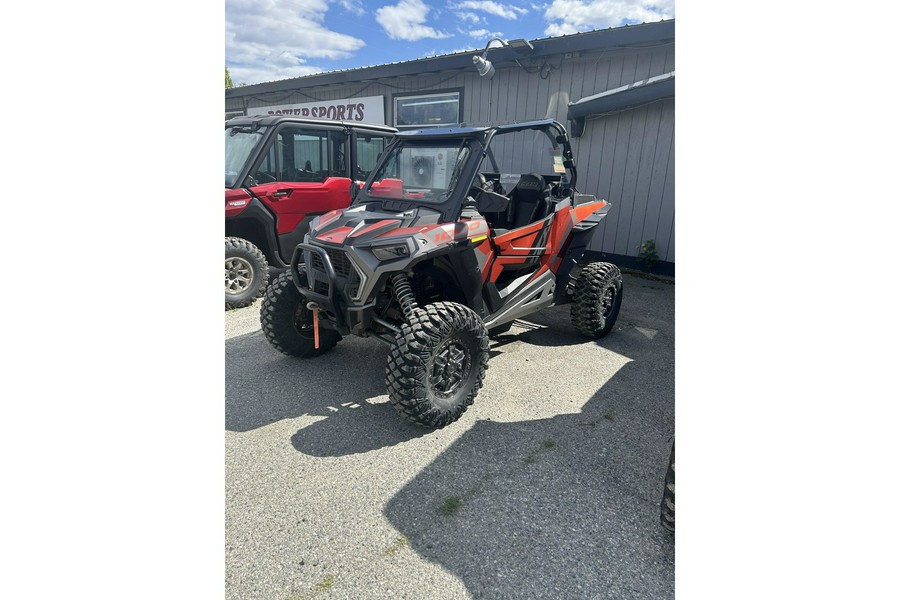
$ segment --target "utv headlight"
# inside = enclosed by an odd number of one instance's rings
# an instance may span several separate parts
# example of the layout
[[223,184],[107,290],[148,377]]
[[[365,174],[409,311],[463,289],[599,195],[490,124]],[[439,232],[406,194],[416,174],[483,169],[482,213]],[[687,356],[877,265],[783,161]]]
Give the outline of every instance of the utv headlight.
[[387,261],[407,257],[411,254],[407,243],[401,243],[397,244],[374,246],[371,249],[376,258],[382,261]]

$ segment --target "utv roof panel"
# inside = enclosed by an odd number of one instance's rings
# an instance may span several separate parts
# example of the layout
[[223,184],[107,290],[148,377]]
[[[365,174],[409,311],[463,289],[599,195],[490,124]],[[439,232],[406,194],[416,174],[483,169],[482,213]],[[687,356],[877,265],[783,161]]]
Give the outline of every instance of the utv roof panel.
[[501,132],[505,133],[513,131],[518,131],[534,129],[545,129],[552,127],[564,130],[560,124],[551,118],[533,121],[509,123],[492,126],[468,127],[463,126],[447,128],[432,128],[402,131],[398,132],[397,137],[406,139],[458,138],[479,136],[489,131]]
[[271,126],[286,122],[311,125],[326,126],[371,130],[389,133],[396,133],[396,129],[390,126],[374,123],[340,120],[333,120],[313,119],[287,115],[258,115],[254,116],[239,116],[226,121],[226,126]]
[[418,138],[447,138],[476,137],[491,129],[491,127],[453,127],[451,128],[432,128],[401,131],[397,133],[397,137],[405,139]]

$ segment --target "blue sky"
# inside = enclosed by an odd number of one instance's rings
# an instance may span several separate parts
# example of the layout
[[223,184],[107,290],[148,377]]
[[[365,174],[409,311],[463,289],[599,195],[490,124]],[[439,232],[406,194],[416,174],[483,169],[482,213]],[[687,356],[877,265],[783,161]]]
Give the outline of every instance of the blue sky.
[[226,64],[234,82],[250,84],[285,79],[320,72],[363,67],[483,48],[492,37],[537,39],[674,17],[674,0],[612,0],[608,1],[554,0],[539,2],[524,0],[495,1],[491,0],[385,0],[373,2],[358,0],[225,0],[225,48]]

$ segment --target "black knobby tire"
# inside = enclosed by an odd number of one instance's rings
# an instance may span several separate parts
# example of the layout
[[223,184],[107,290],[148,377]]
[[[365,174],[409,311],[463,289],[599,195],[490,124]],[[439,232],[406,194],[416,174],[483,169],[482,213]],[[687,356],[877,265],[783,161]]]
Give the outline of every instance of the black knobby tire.
[[319,355],[333,348],[341,338],[337,332],[319,325],[319,348],[315,349],[312,311],[305,306],[307,302],[294,284],[290,271],[284,271],[268,286],[263,299],[260,315],[261,328],[269,342],[278,350],[287,355],[307,358]]
[[591,338],[601,338],[608,334],[612,329],[618,316],[622,301],[623,283],[621,272],[615,265],[603,262],[592,262],[582,268],[574,284],[573,301],[571,309],[572,322],[581,334]]
[[675,446],[673,441],[664,487],[663,495],[660,507],[660,519],[664,528],[674,533],[675,529]]
[[256,246],[244,239],[233,237],[225,237],[225,303],[226,309],[231,309],[249,306],[258,298],[262,296],[264,292],[269,279],[269,271],[268,264],[264,255]]
[[415,310],[408,322],[403,324],[390,348],[385,374],[389,399],[398,412],[410,421],[430,428],[441,428],[457,420],[473,402],[482,385],[489,354],[488,332],[479,316],[466,306],[450,302],[439,302]]

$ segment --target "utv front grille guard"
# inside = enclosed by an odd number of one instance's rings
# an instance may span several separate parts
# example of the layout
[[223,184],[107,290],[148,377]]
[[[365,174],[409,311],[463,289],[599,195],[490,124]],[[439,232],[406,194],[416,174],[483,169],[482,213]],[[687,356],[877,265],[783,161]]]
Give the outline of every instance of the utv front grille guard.
[[[334,317],[336,323],[340,328],[344,325],[341,312],[338,308],[335,296],[336,273],[327,252],[324,248],[300,242],[295,249],[291,262],[291,274],[295,285],[305,298],[315,303]],[[320,260],[325,270],[324,274],[312,267],[311,254],[315,253]],[[324,286],[328,293],[323,294],[316,291],[318,282]],[[303,272],[301,277],[301,268]]]

